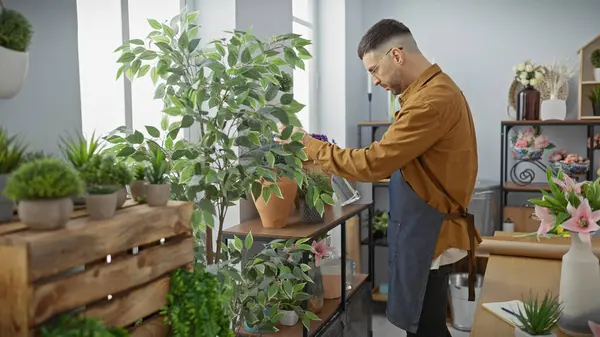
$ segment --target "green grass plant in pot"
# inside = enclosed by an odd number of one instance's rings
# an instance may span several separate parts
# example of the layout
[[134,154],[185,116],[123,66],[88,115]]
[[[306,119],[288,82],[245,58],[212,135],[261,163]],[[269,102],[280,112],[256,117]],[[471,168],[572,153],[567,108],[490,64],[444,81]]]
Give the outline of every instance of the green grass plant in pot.
[[79,172],[86,186],[87,195],[85,196],[87,210],[90,217],[95,220],[105,219],[113,217],[116,213],[118,196],[117,193],[119,183],[117,179],[118,168],[115,157],[107,155],[97,155],[92,157],[89,161],[82,166]]
[[594,69],[593,72],[595,81],[600,82],[600,49],[595,49],[592,53],[590,57],[590,60]]
[[[26,147],[17,136],[9,136],[7,132],[4,128],[0,128],[0,192],[4,190],[11,173],[22,163],[26,148]],[[7,222],[12,220],[13,218],[15,204],[11,199],[4,196],[0,193],[0,222]]]
[[600,85],[595,85],[591,90],[591,91],[588,97],[592,106],[592,108],[594,116],[600,116]]
[[140,201],[145,200],[146,171],[146,167],[144,163],[140,162],[135,164],[133,168],[133,180],[130,184],[130,188],[132,197],[134,201]]
[[122,208],[127,198],[127,191],[126,186],[130,184],[133,180],[133,175],[131,171],[124,161],[117,161],[115,168],[115,180],[117,183],[117,209]]
[[[154,98],[162,100],[168,120],[160,125],[161,133],[158,126],[146,126],[147,136],[137,130],[122,130],[121,135],[114,134],[106,140],[113,143],[119,156],[144,158],[141,144],[158,144],[164,151],[166,160],[170,163],[172,186],[178,189],[172,194],[195,203],[194,227],[201,231],[206,231],[206,253],[209,263],[219,263],[221,244],[213,245],[213,227],[220,244],[228,209],[241,200],[260,196],[265,200],[282,197],[281,190],[274,185],[265,186],[259,182],[261,178],[273,183],[284,177],[298,181],[303,179],[302,163],[307,157],[300,142],[301,134],[293,134],[293,126],[301,124],[296,114],[305,106],[294,99],[294,94],[281,90],[285,83],[279,83],[282,72],[297,68],[304,69],[304,60],[312,58],[305,47],[311,42],[296,34],[287,34],[260,40],[249,31],[229,31],[224,39],[220,33],[217,39],[200,44],[197,12],[191,13],[184,10],[168,22],[147,19],[151,30],[145,38],[136,37],[117,48],[119,68],[116,76],[125,76],[131,80],[146,76],[150,77],[156,86]],[[267,145],[262,139],[271,142],[279,132],[277,121],[287,126],[283,133],[294,141],[278,150],[254,151]],[[261,165],[263,158],[272,161],[276,152],[286,157],[286,164],[277,166],[278,174],[275,169]],[[189,129],[189,137],[183,140],[176,136]]]
[[554,296],[550,291],[546,291],[545,296],[541,299],[537,296],[530,294],[528,298],[523,299],[523,309],[519,308],[514,311],[522,327],[515,327],[515,337],[529,337],[533,336],[556,337],[555,330],[557,329],[563,306],[559,300],[558,296]]
[[49,230],[64,227],[69,220],[73,211],[73,204],[71,196],[81,193],[83,188],[82,182],[77,173],[62,160],[53,158],[36,159],[20,166],[11,176],[4,192],[9,197],[18,202],[18,213],[21,221],[31,229]]
[[148,167],[145,169],[147,182],[146,189],[146,201],[149,206],[163,206],[167,204],[171,194],[171,186],[168,175],[170,170],[169,162],[165,160],[165,155],[163,151],[155,148],[151,150],[151,154]]
[[302,185],[299,190],[298,197],[299,195],[300,218],[303,223],[319,223],[323,221],[323,213],[318,210],[323,208],[325,203],[332,205],[334,203],[332,198],[333,190],[331,183],[331,178],[326,174],[321,171],[313,171],[307,173]]
[[6,8],[0,0],[0,99],[9,99],[15,97],[21,90],[27,74],[29,62],[29,57],[28,50],[31,44],[32,32],[32,27],[28,20],[20,12]]

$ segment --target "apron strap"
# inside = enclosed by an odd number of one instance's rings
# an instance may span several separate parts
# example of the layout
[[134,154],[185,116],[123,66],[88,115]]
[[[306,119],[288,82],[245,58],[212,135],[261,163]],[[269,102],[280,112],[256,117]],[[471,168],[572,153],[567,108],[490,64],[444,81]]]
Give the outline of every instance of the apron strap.
[[474,215],[468,212],[468,209],[462,207],[453,197],[448,194],[443,186],[439,182],[428,168],[424,164],[420,156],[418,159],[422,167],[432,181],[444,195],[448,199],[459,207],[460,213],[450,214],[444,214],[444,220],[457,220],[462,219],[466,221],[469,240],[469,249],[467,253],[468,259],[468,301],[472,302],[475,301],[475,285],[477,277],[477,264],[475,254],[475,243],[476,237],[475,220]]

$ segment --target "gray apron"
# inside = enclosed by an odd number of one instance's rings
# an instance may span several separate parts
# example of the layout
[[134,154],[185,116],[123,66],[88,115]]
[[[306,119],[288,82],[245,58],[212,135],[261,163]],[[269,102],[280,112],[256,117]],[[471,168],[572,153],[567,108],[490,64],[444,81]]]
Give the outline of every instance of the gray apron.
[[[440,230],[445,219],[472,218],[466,211],[457,215],[443,214],[428,204],[418,196],[403,178],[402,172],[399,170],[391,176],[389,190],[390,210],[388,232],[389,285],[387,307],[387,318],[391,323],[400,328],[411,333],[417,333],[421,313],[429,274]],[[474,300],[474,268],[470,262],[469,266],[470,282],[470,300]],[[469,258],[473,261],[472,251],[474,243],[472,237]],[[475,234],[469,230],[471,236]]]

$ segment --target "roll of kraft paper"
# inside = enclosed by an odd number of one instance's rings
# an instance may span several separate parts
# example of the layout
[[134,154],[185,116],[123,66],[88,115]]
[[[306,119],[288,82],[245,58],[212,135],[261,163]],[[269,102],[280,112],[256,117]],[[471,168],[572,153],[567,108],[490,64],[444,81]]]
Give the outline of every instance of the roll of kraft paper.
[[[476,253],[486,253],[498,255],[535,258],[554,259],[558,260],[562,259],[563,255],[567,253],[570,247],[569,240],[568,238],[564,238],[564,243],[544,243],[543,241],[549,239],[540,238],[540,242],[532,242],[528,240],[519,241],[517,240],[498,240],[487,238],[483,240]],[[600,258],[600,242],[597,240],[592,240],[594,243],[592,247],[592,250],[595,255]]]

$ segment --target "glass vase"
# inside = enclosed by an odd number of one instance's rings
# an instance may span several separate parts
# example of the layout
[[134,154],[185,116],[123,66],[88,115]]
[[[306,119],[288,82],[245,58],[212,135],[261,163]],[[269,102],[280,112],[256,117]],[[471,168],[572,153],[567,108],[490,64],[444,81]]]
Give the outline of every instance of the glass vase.
[[592,252],[591,245],[582,241],[577,233],[572,233],[570,249],[562,258],[560,289],[559,298],[563,305],[563,312],[559,321],[559,328],[571,336],[593,336],[587,321],[600,321],[600,267],[599,260]]
[[307,283],[307,292],[311,297],[308,302],[308,310],[316,314],[320,313],[323,307],[324,301],[323,282],[320,267],[315,266],[314,261],[308,265],[312,268],[308,271],[308,275],[313,281],[313,283]]
[[517,99],[517,116],[519,116],[525,120],[540,120],[540,92],[530,85],[526,85],[518,94]]

